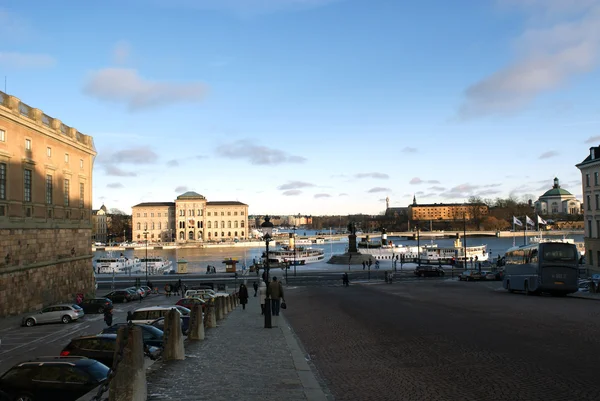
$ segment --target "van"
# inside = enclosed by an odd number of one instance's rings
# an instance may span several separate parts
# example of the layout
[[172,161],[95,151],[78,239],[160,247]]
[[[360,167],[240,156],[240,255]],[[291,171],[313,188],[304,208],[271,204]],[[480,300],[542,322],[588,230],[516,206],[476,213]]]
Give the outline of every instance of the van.
[[171,309],[175,309],[181,316],[183,316],[181,312],[175,307],[153,306],[155,307],[151,307],[141,308],[133,312],[132,323],[137,324],[150,324],[157,319],[165,316]]

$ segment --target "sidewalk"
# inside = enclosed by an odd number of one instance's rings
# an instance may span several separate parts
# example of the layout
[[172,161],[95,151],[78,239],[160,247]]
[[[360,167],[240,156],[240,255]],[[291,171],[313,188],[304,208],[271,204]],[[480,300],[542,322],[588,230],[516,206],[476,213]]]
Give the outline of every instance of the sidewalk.
[[578,292],[580,291],[568,295],[570,296],[569,297],[584,299],[596,300],[600,300],[600,293]]
[[277,326],[270,329],[264,329],[264,318],[260,313],[259,298],[251,297],[245,311],[239,306],[218,323],[218,328],[206,329],[206,340],[196,342],[186,341],[186,359],[182,361],[158,361],[150,370],[147,377],[149,401],[170,400],[185,401],[208,400],[248,400],[297,401],[301,400],[322,401],[328,400],[305,359],[302,351],[284,317],[280,314]]

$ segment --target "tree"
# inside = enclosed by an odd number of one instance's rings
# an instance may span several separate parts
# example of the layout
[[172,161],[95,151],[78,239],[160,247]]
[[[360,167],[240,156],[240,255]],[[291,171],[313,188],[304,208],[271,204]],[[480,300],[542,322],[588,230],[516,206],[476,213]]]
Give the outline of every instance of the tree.
[[481,197],[477,196],[470,196],[468,200],[468,207],[467,209],[471,220],[475,226],[479,231],[482,220],[484,216],[484,211],[485,205]]
[[120,210],[112,207],[107,215],[107,230],[109,235],[113,238],[122,238],[125,242],[127,238],[131,238],[132,230],[131,223],[131,216],[126,214]]

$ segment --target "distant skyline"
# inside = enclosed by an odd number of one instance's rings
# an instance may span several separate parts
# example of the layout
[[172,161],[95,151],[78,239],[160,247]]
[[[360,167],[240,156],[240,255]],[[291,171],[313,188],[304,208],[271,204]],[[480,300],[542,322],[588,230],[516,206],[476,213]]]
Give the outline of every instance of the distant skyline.
[[474,195],[486,198],[533,195],[534,201],[559,178],[562,186],[581,199],[581,176],[575,165],[587,156],[589,147],[600,145],[600,106],[594,88],[600,87],[600,0],[474,0],[403,2],[390,0],[141,0],[68,3],[64,1],[27,3],[9,0],[0,6],[0,74],[7,77],[7,93],[94,138],[97,151],[93,181],[93,209],[104,205],[130,213],[133,205],[143,202],[171,201],[190,189],[213,201],[240,201],[249,205],[250,214],[315,215],[383,212],[387,196],[392,207],[407,206],[415,194],[419,203],[462,202]]

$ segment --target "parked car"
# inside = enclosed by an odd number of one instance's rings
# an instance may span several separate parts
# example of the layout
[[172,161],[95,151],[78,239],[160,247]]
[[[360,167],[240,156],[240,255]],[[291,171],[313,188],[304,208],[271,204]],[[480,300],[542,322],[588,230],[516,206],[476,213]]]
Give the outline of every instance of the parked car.
[[459,280],[463,281],[470,281],[481,280],[482,276],[480,272],[476,270],[465,270],[464,272],[459,275]]
[[174,305],[179,305],[189,309],[191,310],[193,306],[193,305],[197,304],[202,306],[203,310],[207,309],[206,308],[207,303],[208,302],[203,299],[196,297],[191,297],[189,298],[183,298],[177,301],[178,302]]
[[126,303],[135,299],[136,299],[133,294],[129,291],[125,290],[115,290],[104,296],[109,299],[113,302],[121,302]]
[[79,306],[75,304],[61,304],[49,306],[43,309],[37,313],[23,317],[22,322],[23,326],[31,327],[37,324],[52,323],[59,323],[61,322],[67,324],[84,316],[84,310]]
[[126,288],[126,290],[131,292],[134,296],[136,300],[137,299],[144,298],[145,294],[144,290],[139,287],[128,287],[130,288]]
[[498,271],[494,272],[490,271],[484,271],[486,272],[481,272],[482,279],[489,280],[498,281],[502,281],[504,275],[503,271]]
[[192,310],[184,306],[175,304],[176,305],[156,305],[158,306],[168,308],[174,308],[178,310],[183,316],[190,316]]
[[107,379],[109,368],[96,360],[77,357],[43,357],[15,365],[0,377],[0,390],[6,393],[14,400],[21,400],[75,401],[101,384]]
[[422,266],[415,268],[414,273],[416,276],[421,277],[432,277],[436,276],[439,277],[445,275],[444,270],[438,267],[432,266]]
[[[143,324],[136,324],[142,329],[143,343],[149,346],[159,347],[163,347],[163,331],[155,326],[151,325]],[[118,323],[113,325],[102,330],[101,334],[117,334],[120,327],[127,325],[127,323]]]
[[145,292],[145,296],[147,296],[151,294],[152,293],[152,289],[150,287],[146,286],[141,286],[141,287]]
[[[187,335],[189,331],[189,319],[184,316],[182,316],[180,320],[180,323],[182,334]],[[164,333],[164,327],[165,323],[164,322],[165,319],[166,318],[162,317],[157,319],[150,323],[151,326],[160,330]]]
[[111,300],[107,298],[91,298],[89,299],[85,299],[78,305],[83,309],[85,313],[95,313],[102,314],[105,310],[109,310],[113,308],[113,304]]
[[[85,357],[96,360],[107,366],[112,367],[114,359],[115,352],[117,348],[117,334],[99,334],[97,335],[85,336],[74,338],[62,351],[60,355],[63,356],[74,356]],[[150,347],[150,345],[147,350],[157,357],[160,351],[157,347]]]
[[155,306],[153,307],[140,308],[133,312],[132,323],[137,324],[149,324],[153,323],[157,319],[162,318],[166,316],[167,312],[174,308],[177,310],[184,322],[185,328],[189,327],[189,316],[184,316],[182,312],[178,308],[174,306]]

